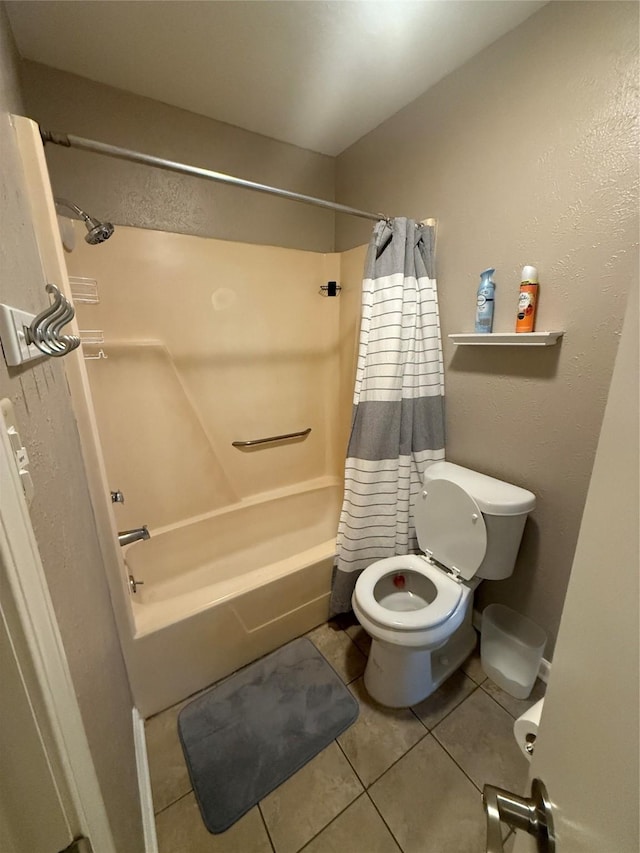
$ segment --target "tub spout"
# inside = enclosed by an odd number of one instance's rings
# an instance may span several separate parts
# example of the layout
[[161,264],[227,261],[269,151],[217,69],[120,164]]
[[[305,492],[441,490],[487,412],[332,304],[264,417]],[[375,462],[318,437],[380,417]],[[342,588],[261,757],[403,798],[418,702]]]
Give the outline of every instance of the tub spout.
[[150,538],[150,534],[146,525],[143,525],[142,527],[120,532],[118,534],[119,545],[124,546],[140,540],[147,540]]

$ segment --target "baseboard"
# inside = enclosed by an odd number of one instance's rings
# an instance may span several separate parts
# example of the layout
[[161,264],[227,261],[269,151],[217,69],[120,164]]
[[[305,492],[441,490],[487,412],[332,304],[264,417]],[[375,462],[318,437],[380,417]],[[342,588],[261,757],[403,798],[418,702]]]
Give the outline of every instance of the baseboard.
[[[543,658],[541,661],[538,673],[540,680],[547,684],[550,676],[551,668],[551,662]],[[481,612],[474,608],[472,616],[472,624],[475,630],[480,634],[481,626]]]
[[145,853],[158,853],[158,848],[150,777],[147,754],[144,724],[144,720],[135,706],[132,710],[134,742],[138,781],[145,847]]

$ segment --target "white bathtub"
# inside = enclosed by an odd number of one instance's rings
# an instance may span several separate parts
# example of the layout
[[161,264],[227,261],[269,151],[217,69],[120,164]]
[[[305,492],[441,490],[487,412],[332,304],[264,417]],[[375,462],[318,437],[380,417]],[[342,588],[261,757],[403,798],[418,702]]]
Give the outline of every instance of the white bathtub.
[[143,585],[131,596],[135,627],[131,680],[136,705],[144,716],[155,714],[326,620],[342,486],[338,478],[322,478],[279,493],[270,493],[196,519],[151,532],[151,539],[128,546],[123,554],[128,572]]

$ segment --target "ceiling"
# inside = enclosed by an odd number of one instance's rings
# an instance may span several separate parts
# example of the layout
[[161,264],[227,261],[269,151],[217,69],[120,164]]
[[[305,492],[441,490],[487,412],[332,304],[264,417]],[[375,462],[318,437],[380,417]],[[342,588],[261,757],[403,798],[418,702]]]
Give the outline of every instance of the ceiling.
[[331,155],[339,153],[544,5],[544,0],[334,0],[134,0],[81,0],[6,3],[20,55],[29,59],[309,149]]

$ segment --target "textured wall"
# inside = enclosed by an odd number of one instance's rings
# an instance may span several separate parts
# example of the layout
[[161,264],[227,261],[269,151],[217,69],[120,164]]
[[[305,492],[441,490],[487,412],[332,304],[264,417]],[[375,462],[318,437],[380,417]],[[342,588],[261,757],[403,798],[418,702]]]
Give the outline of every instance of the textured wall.
[[19,80],[19,59],[8,21],[5,4],[0,1],[0,110],[21,114],[24,108],[22,93]]
[[[334,158],[281,142],[36,63],[23,62],[22,76],[27,114],[45,128],[67,132],[254,181],[328,199],[334,199]],[[47,146],[47,158],[55,195],[67,197],[97,217],[109,219],[114,223],[225,239],[322,251],[333,250],[334,218],[331,212],[249,191],[163,171],[86,152]]]
[[[125,853],[141,853],[143,845],[132,733],[130,693],[115,626],[94,525],[73,411],[62,363],[52,358],[24,368],[8,368],[0,357],[0,397],[9,397],[14,405],[23,439],[28,449],[36,493],[30,512],[96,769],[118,851]],[[0,218],[3,236],[0,245],[0,300],[37,313],[46,303],[40,259],[31,224],[14,137],[6,110],[20,110],[20,92],[15,86],[15,69],[3,59],[0,69],[0,147],[2,151]],[[0,4],[0,57],[10,57],[11,44],[2,4]]]
[[[337,196],[341,202],[421,218],[434,215],[439,221],[437,263],[446,370],[448,458],[533,490],[539,505],[528,524],[516,572],[510,580],[481,586],[480,602],[501,601],[531,616],[554,636],[557,629],[591,471],[629,285],[637,276],[638,152],[636,126],[638,7],[635,3],[553,2],[343,153],[337,160]],[[496,266],[496,330],[513,330],[520,269],[525,263],[539,266],[541,286],[537,329],[567,329],[562,345],[546,349],[462,348],[457,350],[446,338],[447,333],[472,330],[479,271]],[[341,249],[367,241],[369,226],[340,217],[337,246]]]

